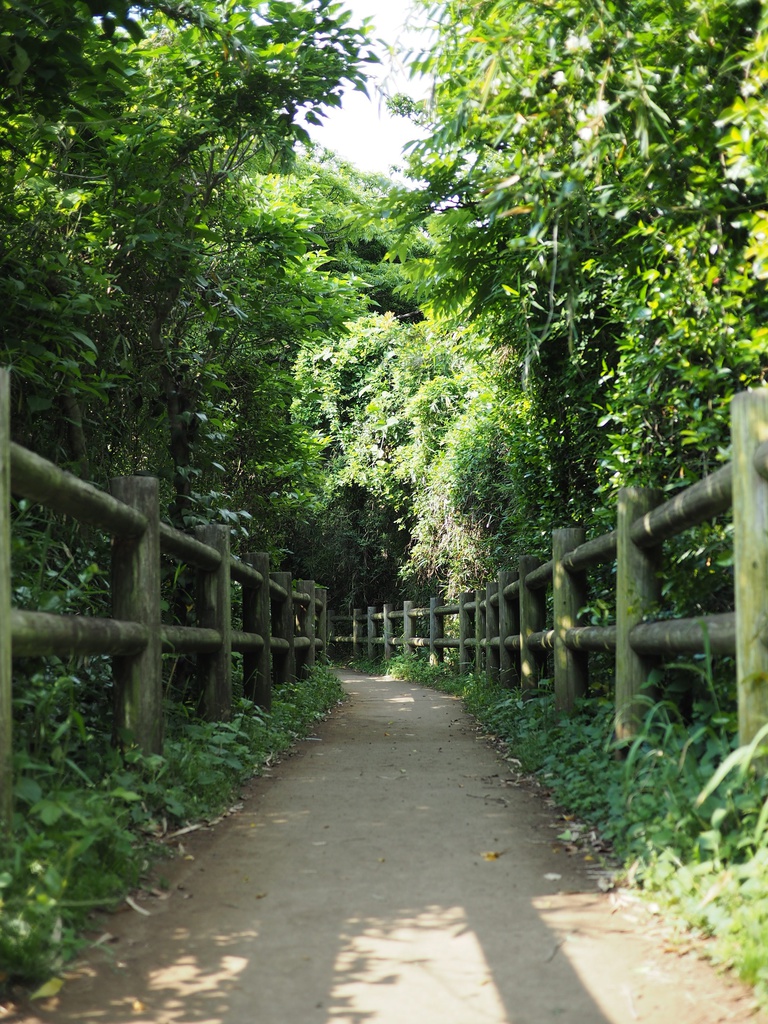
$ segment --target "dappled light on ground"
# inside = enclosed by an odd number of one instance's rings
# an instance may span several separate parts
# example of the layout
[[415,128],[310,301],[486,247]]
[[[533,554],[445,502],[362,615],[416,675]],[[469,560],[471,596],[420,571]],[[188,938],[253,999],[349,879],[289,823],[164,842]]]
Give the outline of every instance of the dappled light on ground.
[[[248,959],[242,956],[224,955],[221,959],[219,970],[202,972],[195,958],[191,956],[183,956],[171,965],[150,972],[147,985],[149,992],[166,992],[166,1009],[171,1010],[177,1008],[181,1011],[189,998],[205,993],[215,993],[221,991],[225,986],[233,983],[246,969],[249,963]],[[177,999],[167,997],[169,993],[176,993]]]
[[658,923],[627,897],[597,892],[587,864],[555,840],[562,826],[538,792],[515,779],[452,699],[410,684],[354,676],[350,681],[355,697],[302,745],[302,755],[288,760],[243,793],[243,809],[210,831],[184,836],[184,856],[159,867],[165,883],[134,895],[137,911],[106,916],[98,925],[105,939],[80,970],[70,973],[56,998],[31,1005],[23,1024],[553,1024],[758,1024],[747,1001],[730,998],[702,963],[668,950]]
[[334,967],[334,980],[328,1017],[329,1024],[359,1024],[363,1021],[389,1024],[398,1019],[415,1021],[439,1019],[456,1024],[473,1021],[506,1022],[508,1018],[478,937],[469,926],[462,908],[430,906],[412,915],[348,921]]

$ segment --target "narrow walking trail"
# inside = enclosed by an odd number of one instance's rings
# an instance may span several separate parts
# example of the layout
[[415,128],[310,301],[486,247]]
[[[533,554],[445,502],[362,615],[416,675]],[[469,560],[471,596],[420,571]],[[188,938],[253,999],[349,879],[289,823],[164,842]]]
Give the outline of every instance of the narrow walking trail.
[[131,1024],[632,1024],[708,1024],[764,1020],[740,986],[720,979],[708,965],[671,944],[663,926],[630,898],[600,892],[582,854],[568,855],[555,840],[562,828],[536,788],[517,783],[506,764],[477,731],[457,699],[397,680],[341,673],[349,698],[299,751],[246,788],[243,808],[211,830],[180,838],[182,855],[156,869],[167,887],[135,895],[136,909],[101,917],[97,926],[103,940],[71,973],[57,997],[19,1016],[24,1022]]

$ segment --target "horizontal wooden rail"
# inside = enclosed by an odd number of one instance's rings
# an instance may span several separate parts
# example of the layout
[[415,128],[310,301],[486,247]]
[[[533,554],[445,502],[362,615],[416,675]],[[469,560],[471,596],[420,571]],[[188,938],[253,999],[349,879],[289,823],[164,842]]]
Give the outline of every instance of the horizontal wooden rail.
[[222,558],[218,551],[206,544],[164,523],[159,523],[159,529],[160,547],[162,552],[194,567],[211,572],[217,570],[221,564]]
[[148,522],[145,516],[68,472],[64,471],[32,452],[11,441],[10,448],[11,490],[14,494],[39,502],[54,510],[71,516],[81,522],[127,538],[139,537],[146,531]]
[[552,582],[553,574],[553,563],[551,559],[526,575],[525,580],[525,584],[528,589],[533,590],[545,588]]
[[131,655],[146,647],[148,640],[148,630],[140,624],[103,618],[74,615],[64,615],[12,609],[10,614],[13,657],[58,656]]
[[768,441],[763,441],[755,450],[752,461],[754,467],[759,476],[765,480],[768,480]]
[[[160,521],[159,482],[151,476],[114,478],[108,494],[10,441],[10,382],[8,373],[0,369],[0,831],[8,825],[12,808],[12,658],[110,655],[114,682],[116,733],[131,736],[146,753],[163,752],[163,656],[194,656],[201,710],[208,719],[228,719],[232,708],[232,652],[242,655],[243,693],[261,708],[269,710],[273,685],[294,680],[312,668],[319,652],[326,651],[328,623],[327,592],[310,580],[293,581],[288,573],[270,573],[269,558],[265,553],[249,553],[241,560],[230,553],[230,529],[223,525],[203,525],[191,536]],[[12,524],[11,495],[31,500],[111,535],[110,615],[63,615],[11,607],[10,541]],[[184,602],[191,596],[196,625],[164,624],[161,620],[161,597],[164,592],[163,558],[171,557],[196,570],[185,583]],[[240,585],[241,624],[232,624],[232,584]]]
[[259,634],[234,630],[232,630],[231,637],[231,650],[238,653],[259,652],[264,648],[264,638]]
[[675,619],[641,623],[630,632],[630,642],[633,648],[640,653],[667,654],[704,653],[708,648],[714,654],[735,654],[736,636],[736,613],[721,613],[723,614],[687,619]]
[[552,628],[534,633],[530,634],[527,640],[527,646],[532,650],[536,650],[545,651],[554,649],[555,632]]
[[232,558],[230,562],[230,576],[232,580],[242,585],[255,589],[260,588],[264,583],[264,578],[262,573],[236,558]]
[[630,535],[632,542],[640,548],[650,547],[708,519],[727,511],[730,507],[732,495],[732,466],[728,464],[709,476],[685,489],[674,497],[645,514],[632,525]]
[[163,653],[183,654],[206,653],[212,653],[217,651],[222,647],[223,639],[222,633],[215,629],[184,626],[161,626],[161,632]]
[[583,626],[568,628],[565,632],[565,643],[571,650],[597,652],[601,651],[614,652],[616,648],[616,626]]
[[573,573],[614,561],[616,557],[617,543],[617,531],[612,531],[580,545],[565,556],[562,560],[563,567],[568,571]]

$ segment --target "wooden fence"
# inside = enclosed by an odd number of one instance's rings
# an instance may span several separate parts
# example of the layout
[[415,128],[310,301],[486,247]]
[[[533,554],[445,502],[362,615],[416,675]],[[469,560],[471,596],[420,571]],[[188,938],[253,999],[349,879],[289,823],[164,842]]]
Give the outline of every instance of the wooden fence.
[[[195,655],[204,715],[210,720],[227,720],[232,705],[232,652],[242,653],[244,694],[268,711],[273,686],[296,678],[315,663],[317,652],[325,650],[327,634],[326,591],[307,580],[293,581],[289,573],[270,571],[268,554],[255,553],[238,560],[230,554],[230,528],[217,525],[201,526],[192,536],[160,523],[159,486],[156,478],[139,476],[113,479],[108,495],[10,441],[10,393],[8,372],[0,369],[0,823],[10,821],[12,810],[12,659],[27,656],[111,655],[116,696],[115,728],[130,735],[146,753],[161,753],[163,740],[163,654]],[[30,499],[111,534],[111,618],[52,614],[11,607],[11,494]],[[185,563],[198,571],[195,592],[196,627],[167,625],[161,622],[161,558],[165,556]],[[241,629],[233,628],[231,609],[231,583],[241,586]]]
[[[644,707],[641,697],[653,668],[666,656],[710,652],[736,655],[740,740],[747,744],[768,720],[768,393],[768,389],[738,395],[731,405],[732,462],[666,501],[657,490],[631,487],[619,492],[616,530],[588,541],[580,527],[553,531],[551,559],[522,556],[515,571],[503,572],[482,591],[461,594],[457,602],[445,603],[433,597],[428,607],[417,607],[408,600],[396,611],[392,605],[355,610],[351,616],[332,615],[329,643],[352,643],[355,653],[388,658],[399,648],[407,655],[426,647],[433,661],[442,660],[445,649],[457,648],[460,671],[484,671],[504,686],[534,687],[550,651],[553,662],[555,700],[559,709],[570,709],[587,688],[589,652],[615,653],[616,735],[623,737],[634,735]],[[661,602],[660,557],[664,540],[733,508],[735,612],[688,619],[652,619]],[[588,569],[614,561],[616,565],[616,625],[585,626],[582,615],[588,598]],[[445,620],[451,615],[459,618],[453,637],[446,637]],[[552,588],[552,621],[548,624],[547,588]],[[340,623],[352,623],[352,632],[340,630]]]

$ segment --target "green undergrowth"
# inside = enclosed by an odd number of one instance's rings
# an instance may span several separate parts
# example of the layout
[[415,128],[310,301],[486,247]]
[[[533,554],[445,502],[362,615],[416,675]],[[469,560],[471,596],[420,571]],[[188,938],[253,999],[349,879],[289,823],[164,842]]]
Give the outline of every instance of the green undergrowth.
[[687,718],[669,700],[647,701],[647,713],[637,737],[629,743],[614,740],[614,702],[606,696],[583,699],[572,714],[557,712],[549,684],[531,694],[501,689],[478,676],[458,676],[449,668],[428,665],[424,660],[399,657],[385,667],[389,674],[458,695],[484,728],[504,741],[523,771],[536,774],[552,792],[555,801],[607,838],[624,870],[623,882],[641,887],[702,940],[701,947],[714,962],[731,968],[754,988],[759,1001],[768,1004],[768,794],[768,777],[755,769],[759,756],[765,756],[766,728],[749,747],[737,747],[736,714],[722,709],[706,667],[694,666],[702,684]]
[[91,911],[114,903],[139,881],[153,859],[165,850],[158,841],[166,833],[193,822],[211,819],[231,805],[243,780],[259,773],[264,764],[306,734],[344,695],[337,678],[329,669],[317,667],[306,680],[276,690],[271,713],[265,714],[244,698],[237,701],[230,722],[207,723],[193,718],[179,704],[167,708],[168,727],[163,756],[144,756],[136,749],[115,751],[107,736],[88,731],[81,713],[71,710],[41,750],[29,741],[36,735],[23,716],[19,731],[28,742],[16,759],[15,811],[12,840],[0,848],[0,990],[15,982],[34,983],[56,971],[83,945],[81,935]]

